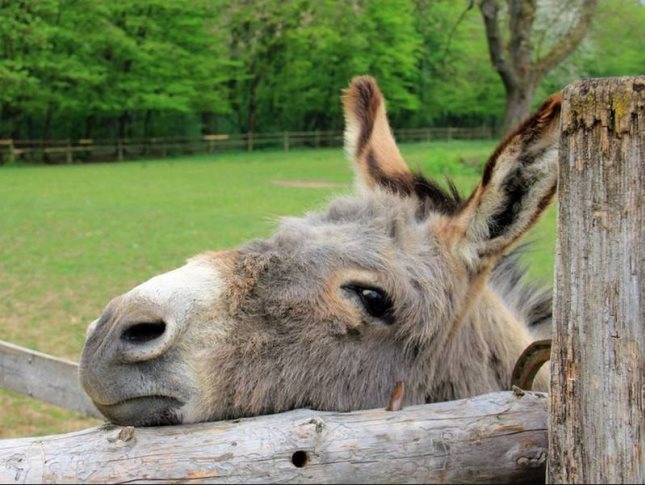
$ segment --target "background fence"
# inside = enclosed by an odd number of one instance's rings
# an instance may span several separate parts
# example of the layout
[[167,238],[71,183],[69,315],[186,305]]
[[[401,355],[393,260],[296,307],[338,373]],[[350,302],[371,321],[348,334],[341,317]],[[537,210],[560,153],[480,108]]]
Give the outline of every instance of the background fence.
[[[343,133],[339,131],[322,131],[233,134],[210,134],[199,137],[129,138],[117,139],[39,140],[22,140],[0,139],[0,162],[7,164],[17,161],[59,163],[68,163],[98,161],[121,161],[126,159],[156,157],[161,158],[169,156],[241,150],[281,149],[288,151],[293,148],[312,147],[334,147],[343,145]],[[494,134],[490,127],[465,128],[451,127],[426,128],[394,130],[398,142],[413,142],[458,139],[491,139]]]

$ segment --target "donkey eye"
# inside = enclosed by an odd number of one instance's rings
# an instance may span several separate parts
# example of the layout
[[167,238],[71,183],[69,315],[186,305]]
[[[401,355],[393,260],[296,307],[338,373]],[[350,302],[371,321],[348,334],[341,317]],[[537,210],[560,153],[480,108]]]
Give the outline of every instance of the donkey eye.
[[355,285],[347,285],[342,288],[354,292],[359,298],[365,309],[370,316],[383,320],[385,324],[390,324],[394,323],[392,308],[392,302],[388,295],[382,290],[378,288],[367,287],[363,287]]

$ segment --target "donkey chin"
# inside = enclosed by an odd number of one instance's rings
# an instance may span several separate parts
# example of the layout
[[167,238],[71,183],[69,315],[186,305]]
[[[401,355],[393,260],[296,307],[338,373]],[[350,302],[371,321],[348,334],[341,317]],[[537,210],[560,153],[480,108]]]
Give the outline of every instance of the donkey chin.
[[85,352],[81,360],[80,375],[83,387],[91,397],[97,409],[110,421],[118,425],[151,426],[185,423],[184,417],[187,404],[194,393],[190,375],[179,362],[173,362],[173,350],[169,353],[156,360],[132,363],[126,361],[117,363],[104,361],[106,365],[96,365],[97,360],[95,356],[89,357]]
[[[195,395],[191,377],[180,364],[170,362],[172,355],[162,357],[157,362],[124,363],[116,365],[111,364],[109,369],[94,365],[90,366],[81,364],[80,374],[82,385],[91,397],[97,409],[111,422],[119,425],[150,426],[178,424],[190,421],[187,411],[191,406],[191,397]],[[159,376],[164,376],[162,383]]]

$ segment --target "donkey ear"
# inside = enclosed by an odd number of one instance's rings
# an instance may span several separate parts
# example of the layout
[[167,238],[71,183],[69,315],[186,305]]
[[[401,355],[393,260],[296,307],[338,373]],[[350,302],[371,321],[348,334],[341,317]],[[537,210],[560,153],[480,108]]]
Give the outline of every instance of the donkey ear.
[[398,180],[407,179],[411,174],[397,147],[387,120],[384,99],[375,80],[367,75],[353,78],[349,86],[344,92],[342,98],[345,116],[345,150],[356,171],[359,186],[371,188],[379,186],[395,187]]
[[522,235],[533,225],[541,213],[547,208],[555,193],[557,184],[557,168],[561,95],[557,94],[549,98],[539,109],[500,144],[486,164],[480,183],[453,221],[453,235],[457,234],[457,249],[471,271],[477,273],[489,267]]

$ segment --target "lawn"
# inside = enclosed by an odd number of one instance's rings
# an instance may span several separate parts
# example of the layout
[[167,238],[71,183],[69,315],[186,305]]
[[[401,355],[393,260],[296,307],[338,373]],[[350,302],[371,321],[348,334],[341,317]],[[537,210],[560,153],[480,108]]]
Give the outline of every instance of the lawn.
[[[339,148],[282,152],[237,153],[176,159],[105,164],[0,168],[0,339],[59,356],[78,360],[87,324],[97,316],[110,299],[154,275],[181,265],[188,257],[205,250],[231,247],[249,239],[271,234],[280,216],[297,215],[320,208],[335,194],[351,190],[352,172]],[[481,166],[495,145],[487,141],[456,141],[402,145],[402,150],[411,167],[436,177],[451,176],[464,193],[476,184]],[[79,429],[98,422],[6,391],[0,391],[0,438],[62,432]],[[551,282],[556,213],[552,207],[529,237],[536,242],[529,256],[532,275]],[[287,187],[273,183],[277,180],[310,180],[332,182],[333,187]]]

